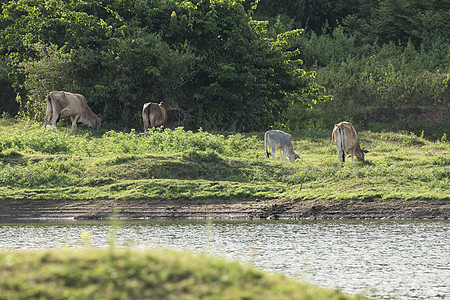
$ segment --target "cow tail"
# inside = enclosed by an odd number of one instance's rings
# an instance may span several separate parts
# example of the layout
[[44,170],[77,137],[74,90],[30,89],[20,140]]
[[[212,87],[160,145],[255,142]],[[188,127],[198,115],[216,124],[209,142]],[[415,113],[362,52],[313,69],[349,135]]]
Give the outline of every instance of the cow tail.
[[[53,105],[57,106],[59,111],[61,112],[62,109],[61,108],[59,101],[55,100],[56,101],[52,101],[52,93],[48,94],[46,99],[47,101],[47,105],[51,107],[51,110],[54,114],[55,112],[55,107],[53,107]],[[56,123],[58,123],[61,117],[61,114],[59,113],[57,118]],[[51,117],[49,116],[48,116],[49,118]]]
[[145,136],[150,125],[149,120],[149,115],[150,111],[151,103],[145,103],[143,107],[142,114],[143,121],[144,125],[144,130]]
[[47,126],[50,121],[51,116],[53,112],[53,108],[52,107],[50,94],[48,94],[46,98],[47,107],[45,120],[44,121],[44,131],[46,130]]
[[47,106],[48,107],[49,107],[53,110],[52,106],[51,97],[49,93],[46,98]]
[[266,132],[264,136],[264,141],[265,157],[266,159],[269,158],[268,146],[267,144],[268,132]]
[[341,148],[342,162],[345,162],[345,154],[346,156],[345,149],[345,139],[346,139],[345,135],[345,131],[344,129],[339,127],[339,134],[341,138],[340,139]]
[[151,109],[151,103],[147,103],[147,104],[144,109],[144,113],[145,119],[148,123],[149,122],[149,118]]

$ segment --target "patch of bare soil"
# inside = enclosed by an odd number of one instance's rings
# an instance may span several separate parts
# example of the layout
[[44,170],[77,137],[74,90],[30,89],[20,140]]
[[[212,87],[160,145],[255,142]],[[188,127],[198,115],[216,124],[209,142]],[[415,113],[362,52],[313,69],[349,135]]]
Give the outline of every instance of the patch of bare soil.
[[110,219],[115,211],[118,218],[134,220],[145,219],[205,219],[209,218],[223,220],[292,219],[384,219],[407,220],[450,220],[450,199],[444,200],[392,200],[386,201],[376,200],[372,201],[328,200],[255,200],[244,199],[240,200],[163,200],[159,199],[137,200],[95,200],[87,201],[33,200],[21,199],[19,200],[0,200],[0,220],[37,219],[64,219],[97,220]]

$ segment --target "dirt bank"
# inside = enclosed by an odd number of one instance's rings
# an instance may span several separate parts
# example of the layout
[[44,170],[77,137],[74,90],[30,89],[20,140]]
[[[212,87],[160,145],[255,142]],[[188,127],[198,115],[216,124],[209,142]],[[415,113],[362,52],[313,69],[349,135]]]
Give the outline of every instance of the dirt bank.
[[20,199],[22,200],[0,200],[0,220],[27,219],[52,219],[65,218],[85,220],[92,219],[108,219],[116,209],[120,218],[129,219],[205,219],[209,217],[214,219],[229,220],[237,219],[246,220],[269,219],[387,219],[410,220],[450,220],[450,199],[437,201],[431,200],[350,201],[324,200],[244,200],[159,200],[155,199],[143,200],[93,200],[89,201],[35,200]]

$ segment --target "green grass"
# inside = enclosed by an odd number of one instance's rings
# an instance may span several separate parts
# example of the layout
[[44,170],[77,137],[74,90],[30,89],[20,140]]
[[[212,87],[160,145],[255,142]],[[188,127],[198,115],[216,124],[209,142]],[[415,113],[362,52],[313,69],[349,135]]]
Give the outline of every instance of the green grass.
[[102,250],[97,249],[32,251],[18,252],[0,252],[0,299],[174,299],[365,299],[361,296],[347,296],[335,290],[322,289],[292,280],[280,275],[269,275],[249,266],[196,254],[163,250],[142,251],[144,250],[112,249]]
[[155,131],[146,138],[139,132],[92,131],[81,127],[75,134],[69,134],[69,128],[59,127],[56,132],[49,130],[44,133],[42,124],[22,122],[11,119],[0,119],[0,199],[71,199],[75,200],[108,199],[148,199],[152,198],[175,199],[300,199],[373,200],[410,199],[449,199],[450,155],[450,143],[434,141],[408,133],[377,133],[365,131],[359,133],[361,145],[370,151],[364,163],[349,160],[343,165],[339,164],[334,144],[330,140],[331,130],[308,130],[292,133],[294,148],[302,159],[293,164],[264,159],[263,132],[251,134],[213,134],[201,131],[195,133],[179,128],[175,130]]

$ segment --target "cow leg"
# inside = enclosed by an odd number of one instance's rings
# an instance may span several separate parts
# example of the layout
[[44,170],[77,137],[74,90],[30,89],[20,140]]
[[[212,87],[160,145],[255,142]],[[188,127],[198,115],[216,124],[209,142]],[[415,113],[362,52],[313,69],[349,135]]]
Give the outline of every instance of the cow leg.
[[46,102],[47,106],[46,115],[44,125],[44,133],[47,128],[47,126],[50,121],[51,117],[53,113],[53,109],[51,101],[51,98],[49,94],[46,98]]
[[56,125],[60,118],[60,114],[55,112],[54,112],[52,120],[52,125],[55,126],[56,126]]
[[[59,114],[55,112],[53,112],[52,122],[51,123],[54,128],[53,131],[56,132],[56,125],[60,118],[60,114]],[[46,121],[45,127],[47,127],[47,123]],[[45,132],[45,129],[44,130]]]
[[272,145],[271,150],[272,159],[275,160],[276,147],[273,146]]
[[148,122],[149,121],[144,119],[143,121],[144,127],[144,135],[146,138],[147,134],[147,131],[149,126]]
[[345,156],[344,152],[339,148],[341,147],[337,147],[337,152],[338,158],[340,163],[345,162]]
[[47,110],[45,119],[44,128],[44,132],[47,128],[47,126],[50,121],[51,117],[53,112],[51,106],[47,106]]
[[78,116],[72,117],[72,125],[71,132],[74,132],[77,128],[77,124],[80,117],[81,116],[76,115]]
[[61,114],[61,110],[59,106],[53,101],[51,101],[51,109],[53,113],[52,124],[54,126],[56,126],[57,122],[60,120]]
[[144,122],[144,132],[145,138],[147,136],[148,124],[147,122]]

